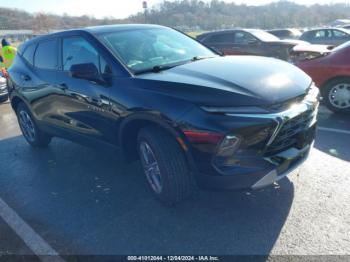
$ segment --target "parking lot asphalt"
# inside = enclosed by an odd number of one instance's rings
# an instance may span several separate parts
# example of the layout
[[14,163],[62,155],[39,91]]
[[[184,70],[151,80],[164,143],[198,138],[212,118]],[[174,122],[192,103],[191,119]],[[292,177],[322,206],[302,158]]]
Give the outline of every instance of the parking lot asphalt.
[[[211,191],[199,191],[189,200],[175,207],[165,207],[152,196],[138,162],[125,163],[120,153],[108,150],[88,148],[60,139],[54,139],[47,149],[31,149],[20,134],[15,116],[8,104],[0,104],[0,198],[38,235],[54,250],[61,255],[72,255],[92,254],[96,255],[165,254],[217,254],[242,255],[246,254],[263,255],[271,254],[292,255],[336,255],[350,254],[350,116],[334,115],[322,107],[319,116],[319,128],[315,146],[304,165],[274,186],[252,192],[244,191],[223,192]],[[32,254],[32,249],[22,236],[0,219],[0,253],[9,252],[15,254]]]
[[16,233],[8,226],[6,222],[1,219],[0,220],[0,257],[4,255],[33,255],[33,252],[27,247]]

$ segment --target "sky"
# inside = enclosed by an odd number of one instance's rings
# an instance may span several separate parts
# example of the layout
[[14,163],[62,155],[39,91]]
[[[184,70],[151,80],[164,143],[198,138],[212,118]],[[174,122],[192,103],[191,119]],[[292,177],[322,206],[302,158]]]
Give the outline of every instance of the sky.
[[[90,15],[99,18],[110,17],[121,18],[125,18],[142,10],[142,4],[143,0],[124,0],[126,1],[118,0],[79,0],[0,0],[0,7],[18,8],[30,12],[47,12],[60,15],[66,13],[69,15],[74,15],[78,16],[83,15]],[[338,3],[350,3],[350,0],[294,0],[292,1],[301,4],[312,4],[317,3],[321,4]],[[274,2],[271,0],[223,0],[226,2],[234,2],[238,4],[243,3],[250,5],[259,5]],[[147,0],[149,8],[150,7],[163,1],[161,0]],[[208,1],[210,0],[203,0]]]

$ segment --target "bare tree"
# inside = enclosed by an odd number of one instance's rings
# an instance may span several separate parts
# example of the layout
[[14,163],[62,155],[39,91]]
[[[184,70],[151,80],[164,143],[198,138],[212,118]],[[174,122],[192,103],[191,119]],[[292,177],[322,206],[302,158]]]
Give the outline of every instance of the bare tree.
[[32,23],[32,27],[34,32],[39,34],[42,33],[49,33],[50,31],[54,26],[54,22],[50,15],[40,12],[36,14],[35,15]]

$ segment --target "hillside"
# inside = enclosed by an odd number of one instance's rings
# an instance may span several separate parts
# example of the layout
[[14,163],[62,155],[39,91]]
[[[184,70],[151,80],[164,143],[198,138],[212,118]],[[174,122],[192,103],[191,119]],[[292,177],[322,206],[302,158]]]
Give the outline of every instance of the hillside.
[[[149,11],[148,18],[148,22],[170,26],[195,28],[196,27],[206,30],[235,27],[256,28],[261,28],[265,29],[272,28],[297,27],[305,27],[325,25],[339,18],[348,18],[350,15],[350,5],[346,4],[320,5],[305,6],[286,1],[281,1],[266,5],[256,6],[240,5],[214,0],[208,3],[196,0],[183,0],[173,2],[165,1],[160,5]],[[138,14],[129,18],[134,21],[140,22],[144,21],[144,14]]]
[[[305,27],[323,25],[340,18],[348,18],[350,13],[350,6],[346,4],[320,5],[305,6],[286,1],[282,1],[266,5],[259,6],[239,5],[232,3],[227,3],[216,0],[210,2],[206,2],[195,0],[178,0],[176,1],[165,1],[149,10],[147,14],[147,22],[175,27],[186,30],[196,29],[209,30],[222,28],[239,27],[277,28],[290,27]],[[145,15],[142,13],[135,14],[126,19],[115,19],[111,18],[99,19],[88,16],[75,17],[66,15],[61,16],[41,13],[37,14],[33,14],[20,10],[14,9],[0,8],[0,29],[33,29],[39,31],[44,31],[48,29],[64,29],[94,25],[98,25],[133,22],[141,23],[145,23]]]

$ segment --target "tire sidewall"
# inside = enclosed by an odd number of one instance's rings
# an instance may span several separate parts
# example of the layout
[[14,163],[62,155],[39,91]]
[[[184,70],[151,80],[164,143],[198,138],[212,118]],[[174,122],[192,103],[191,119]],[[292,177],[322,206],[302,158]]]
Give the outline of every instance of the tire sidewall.
[[337,78],[339,79],[335,79],[326,84],[323,90],[322,89],[322,93],[324,100],[323,100],[328,109],[336,113],[349,113],[350,111],[350,107],[346,108],[338,108],[333,105],[330,101],[329,99],[329,95],[333,87],[340,84],[345,83],[350,84],[350,78]]
[[[150,184],[150,189],[155,197],[167,206],[171,206],[189,197],[193,191],[193,187],[191,177],[191,173],[188,166],[185,155],[177,141],[169,134],[166,131],[153,127],[142,129],[139,133],[137,143],[137,149],[140,156],[141,157],[140,144],[144,141],[149,145],[155,157],[159,167],[162,186],[162,190],[158,193],[154,191]],[[146,176],[143,164],[143,172],[148,184],[149,182]]]
[[[18,121],[19,126],[26,141],[33,146],[37,146],[38,142],[38,134],[39,130],[34,118],[33,115],[28,108],[24,103],[20,103],[17,107],[16,113]],[[23,134],[23,130],[19,120],[21,111],[25,111],[29,116],[30,118],[33,123],[34,129],[35,134],[34,141],[27,140],[29,139]]]
[[153,152],[159,167],[162,186],[162,190],[158,193],[155,191],[153,189],[149,183],[148,179],[147,179],[143,166],[143,161],[144,160],[140,159],[141,161],[144,175],[150,188],[153,193],[157,198],[161,198],[164,194],[165,191],[166,193],[169,189],[168,184],[168,177],[164,175],[165,170],[164,169],[164,164],[161,158],[160,157],[161,153],[157,151],[157,146],[154,145],[152,139],[150,139],[147,135],[142,133],[139,137],[138,140],[137,146],[138,148],[138,152],[141,159],[141,154],[142,154],[140,147],[140,146],[142,142],[146,142],[150,147]]

